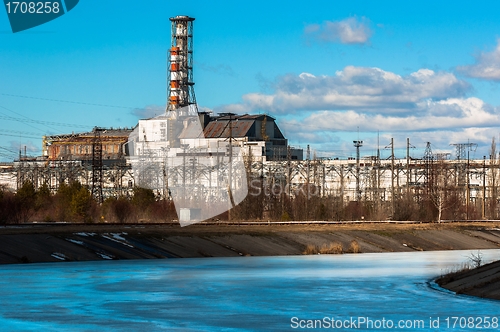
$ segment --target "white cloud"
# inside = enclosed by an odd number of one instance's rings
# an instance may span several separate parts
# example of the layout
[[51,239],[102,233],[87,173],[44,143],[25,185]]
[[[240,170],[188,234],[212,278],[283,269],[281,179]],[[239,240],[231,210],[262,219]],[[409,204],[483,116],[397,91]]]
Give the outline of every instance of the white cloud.
[[295,126],[299,126],[303,129],[315,132],[337,132],[342,131],[353,132],[360,128],[364,131],[373,132],[379,131],[392,132],[410,132],[444,130],[450,130],[455,128],[474,127],[485,127],[500,126],[500,119],[498,110],[486,104],[481,99],[471,97],[466,99],[460,98],[452,98],[434,102],[430,101],[419,103],[417,107],[419,111],[402,116],[375,114],[352,110],[344,111],[319,111],[311,113],[304,119],[299,120],[281,121],[283,127],[288,129]]
[[242,96],[243,102],[239,104],[223,106],[216,111],[231,109],[240,113],[258,110],[270,111],[277,114],[294,112],[301,110],[333,110],[362,109],[369,112],[385,112],[401,114],[418,111],[417,103],[421,102],[427,99],[438,100],[454,97],[463,97],[470,89],[470,85],[466,82],[455,77],[452,73],[444,72],[437,72],[427,69],[423,69],[406,76],[401,76],[394,73],[375,68],[347,66],[342,70],[336,72],[334,76],[317,76],[307,73],[303,73],[299,75],[287,75],[279,79],[275,85],[275,90],[273,94],[251,93]]
[[352,140],[359,129],[361,133],[360,139],[365,141],[363,155],[372,155],[377,147],[376,131],[382,133],[380,141],[382,148],[389,143],[391,137],[395,138],[395,146],[400,149],[399,154],[405,154],[406,137],[410,138],[412,144],[418,148],[411,154],[420,157],[427,142],[432,142],[433,152],[450,152],[453,160],[455,153],[454,147],[450,143],[477,143],[479,147],[475,154],[471,154],[471,158],[480,158],[484,155],[489,155],[489,148],[492,137],[497,137],[499,133],[500,119],[500,110],[477,98],[453,98],[437,101],[428,101],[417,104],[419,111],[402,117],[389,114],[373,114],[357,110],[341,111],[320,111],[308,113],[306,117],[298,120],[279,120],[278,122],[292,144],[299,142],[306,142],[321,150],[329,150],[331,156],[345,157],[352,156],[355,150],[352,146]]
[[369,27],[369,22],[366,18],[362,17],[360,21],[355,17],[350,17],[340,21],[325,21],[322,25],[314,24],[307,25],[304,30],[305,35],[310,38],[326,42],[339,42],[345,44],[366,44],[373,33]]
[[488,80],[500,81],[500,37],[497,41],[497,45],[495,49],[491,52],[482,52],[475,56],[476,60],[476,64],[470,65],[461,66],[455,67],[457,71],[462,73],[467,76],[470,77]]
[[[390,157],[390,149],[385,149],[390,143],[392,137],[394,141],[396,158],[406,158],[406,139],[410,137],[410,145],[415,148],[410,149],[410,155],[415,158],[422,158],[427,142],[431,142],[432,153],[450,153],[449,159],[455,159],[456,150],[452,143],[476,143],[479,147],[470,150],[470,159],[480,159],[484,156],[489,156],[492,137],[498,137],[498,127],[474,128],[457,128],[424,132],[407,131],[399,132],[381,132],[379,140],[376,133],[360,132],[359,138],[357,132],[343,134],[339,132],[335,133],[327,133],[330,135],[325,137],[325,132],[304,132],[306,127],[289,126],[287,130],[287,136],[291,145],[300,146],[305,149],[306,145],[310,144],[312,150],[320,151],[320,156],[345,158],[355,156],[355,150],[352,141],[358,138],[364,142],[361,151],[361,157],[375,155],[379,147],[382,159]],[[282,122],[279,122],[283,128]],[[329,140],[330,137],[335,139]]]
[[498,135],[500,124],[500,107],[491,106],[479,98],[467,96],[471,89],[471,85],[450,72],[422,69],[404,76],[377,68],[348,66],[331,76],[316,76],[309,73],[303,73],[299,75],[287,75],[276,80],[270,93],[250,93],[242,96],[242,102],[214,109],[234,110],[239,113],[260,112],[267,112],[276,117],[280,127],[292,145],[301,145],[304,149],[307,144],[332,156],[344,157],[351,156],[355,151],[351,143],[360,129],[360,139],[365,140],[364,155],[373,154],[377,147],[376,133],[380,132],[386,138],[394,137],[404,146],[407,136],[416,147],[417,158],[425,147],[426,142],[430,142],[436,151],[455,153],[450,143],[463,143],[468,141],[479,144],[477,155],[481,157],[489,154],[488,150],[492,137]]

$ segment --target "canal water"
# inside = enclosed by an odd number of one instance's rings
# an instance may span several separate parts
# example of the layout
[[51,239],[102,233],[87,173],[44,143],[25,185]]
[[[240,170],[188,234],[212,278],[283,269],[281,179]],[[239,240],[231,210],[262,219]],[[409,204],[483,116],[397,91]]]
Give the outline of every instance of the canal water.
[[[389,253],[303,256],[216,258],[121,261],[75,262],[0,266],[0,326],[3,331],[252,331],[321,330],[348,330],[353,329],[370,331],[399,330],[438,331],[499,330],[500,302],[457,295],[439,288],[431,281],[436,277],[459,267],[478,251],[441,251],[435,252]],[[485,262],[500,259],[500,250],[481,250]]]

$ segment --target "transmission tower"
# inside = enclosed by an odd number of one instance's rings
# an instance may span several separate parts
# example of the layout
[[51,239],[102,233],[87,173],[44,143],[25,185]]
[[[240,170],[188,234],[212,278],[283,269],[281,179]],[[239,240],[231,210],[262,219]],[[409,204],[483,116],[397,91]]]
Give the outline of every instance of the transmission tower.
[[478,147],[476,143],[457,143],[453,144],[449,144],[456,147],[456,159],[459,160],[463,160],[467,159],[467,152],[470,151],[474,150]]
[[423,159],[425,163],[425,183],[428,194],[432,189],[432,176],[431,176],[434,157],[433,153],[432,152],[431,144],[432,143],[428,142],[426,144],[426,148],[424,154]]
[[94,137],[92,143],[92,188],[91,192],[92,196],[98,203],[102,203],[103,199],[102,193],[103,183],[103,172],[102,149],[102,142],[100,134],[102,130],[101,128],[95,127],[93,131],[94,131]]
[[434,156],[432,152],[431,143],[429,142],[426,143],[426,148],[424,153],[423,160],[427,162],[432,162],[432,161],[434,158]]

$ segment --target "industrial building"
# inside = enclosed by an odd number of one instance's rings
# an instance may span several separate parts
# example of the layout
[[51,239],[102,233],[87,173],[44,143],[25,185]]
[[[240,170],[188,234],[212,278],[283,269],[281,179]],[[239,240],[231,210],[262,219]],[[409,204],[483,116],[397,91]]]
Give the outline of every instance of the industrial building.
[[185,119],[181,130],[176,138],[180,143],[172,147],[167,133],[172,120],[164,115],[149,119],[139,120],[137,137],[132,137],[126,151],[133,150],[131,155],[152,154],[156,155],[163,149],[174,149],[182,144],[195,148],[210,147],[224,147],[228,144],[230,139],[241,148],[245,147],[243,153],[261,161],[285,160],[289,158],[293,160],[303,160],[303,150],[295,148],[288,147],[288,142],[282,133],[273,117],[266,115],[238,115],[226,113],[214,116],[209,113],[204,112],[198,114],[198,118],[192,117]]
[[99,141],[102,146],[102,157],[103,161],[110,161],[123,160],[128,153],[126,150],[126,144],[132,129],[94,128],[92,132],[77,133],[47,136],[43,136],[42,141],[42,155],[47,161],[70,160],[74,160],[91,161],[93,157],[93,153],[96,142]]

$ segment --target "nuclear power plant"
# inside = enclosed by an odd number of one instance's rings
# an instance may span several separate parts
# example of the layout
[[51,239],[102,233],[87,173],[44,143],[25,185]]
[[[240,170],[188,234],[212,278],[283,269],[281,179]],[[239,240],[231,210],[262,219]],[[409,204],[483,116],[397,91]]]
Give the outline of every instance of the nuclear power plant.
[[88,187],[96,200],[102,202],[105,198],[130,195],[133,187],[138,186],[152,189],[158,199],[175,199],[180,207],[196,206],[188,212],[200,218],[215,215],[236,205],[244,199],[252,179],[259,179],[261,189],[281,188],[279,193],[292,197],[307,187],[307,196],[336,197],[341,205],[361,201],[383,204],[406,194],[418,195],[445,186],[451,186],[468,203],[482,202],[483,210],[489,200],[496,199],[498,163],[495,155],[479,160],[465,160],[462,153],[472,145],[455,144],[462,149],[455,160],[448,160],[446,156],[432,154],[429,143],[425,156],[420,159],[411,158],[408,150],[405,158],[395,158],[393,141],[391,159],[383,160],[378,156],[360,157],[361,141],[354,141],[357,157],[346,160],[334,160],[327,158],[316,158],[307,146],[305,161],[303,150],[289,145],[275,118],[265,114],[217,114],[199,112],[195,95],[195,77],[193,73],[194,41],[193,27],[195,19],[188,16],[171,17],[171,42],[168,53],[166,105],[164,113],[156,117],[139,120],[135,128],[95,128],[90,132],[44,136],[42,140],[42,156],[32,157],[20,152],[19,158],[12,163],[3,163],[0,168],[0,184],[15,192],[28,179],[37,187],[46,184],[55,193],[61,183],[77,180]]

